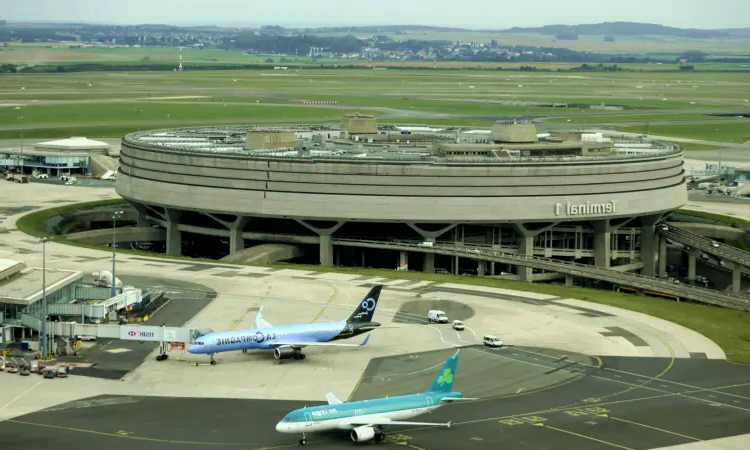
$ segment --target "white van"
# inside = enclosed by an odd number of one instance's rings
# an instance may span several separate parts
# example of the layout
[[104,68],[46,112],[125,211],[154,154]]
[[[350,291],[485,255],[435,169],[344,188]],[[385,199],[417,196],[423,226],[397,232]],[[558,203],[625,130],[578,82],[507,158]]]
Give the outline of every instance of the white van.
[[485,346],[494,347],[502,347],[502,342],[497,336],[491,335],[485,335],[483,339],[483,343]]
[[419,243],[418,246],[419,247],[433,247],[434,243],[429,241],[424,241],[426,242]]
[[446,316],[444,311],[438,310],[430,310],[428,313],[428,322],[448,323],[449,321],[448,317]]

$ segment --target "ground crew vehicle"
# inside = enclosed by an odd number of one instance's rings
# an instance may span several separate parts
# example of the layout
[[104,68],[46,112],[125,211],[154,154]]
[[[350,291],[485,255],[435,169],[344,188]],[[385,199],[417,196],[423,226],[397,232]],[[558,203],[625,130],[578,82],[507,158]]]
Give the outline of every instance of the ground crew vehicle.
[[444,311],[440,310],[430,310],[428,313],[428,322],[447,323],[448,323],[449,320]]

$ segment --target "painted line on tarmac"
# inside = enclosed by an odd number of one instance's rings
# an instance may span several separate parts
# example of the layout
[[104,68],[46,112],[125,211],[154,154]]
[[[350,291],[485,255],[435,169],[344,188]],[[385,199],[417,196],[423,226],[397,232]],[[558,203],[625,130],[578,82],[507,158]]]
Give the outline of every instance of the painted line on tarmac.
[[634,449],[606,441],[578,433],[547,425],[540,423],[532,425],[543,428],[549,429],[564,433],[578,437],[590,440],[604,444],[614,447],[620,448],[626,450],[634,450]]
[[316,315],[310,323],[314,323],[318,321],[324,312],[338,294],[339,292],[338,288],[334,285],[328,283],[324,283],[327,284],[334,289],[333,293],[324,305]]
[[632,421],[611,416],[607,414],[603,414],[599,416],[602,417],[618,421],[635,425],[647,428],[666,433],[678,436],[692,440],[697,441],[703,441],[703,440],[682,434],[663,429],[656,427]]

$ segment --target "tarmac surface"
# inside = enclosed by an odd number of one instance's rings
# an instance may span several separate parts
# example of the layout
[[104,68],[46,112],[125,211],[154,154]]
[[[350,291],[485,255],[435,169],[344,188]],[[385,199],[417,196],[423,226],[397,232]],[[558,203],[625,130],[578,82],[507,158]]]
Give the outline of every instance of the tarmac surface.
[[[453,422],[451,428],[419,427],[394,427],[386,429],[387,439],[379,448],[408,448],[424,450],[467,448],[476,449],[520,448],[539,449],[651,449],[750,433],[750,367],[714,360],[651,358],[585,357],[537,348],[509,347],[494,350],[476,346],[461,348],[455,387],[467,396],[479,396],[482,400],[447,406],[415,420]],[[126,449],[222,448],[265,449],[296,447],[299,436],[276,433],[275,424],[289,411],[314,404],[310,402],[261,400],[170,398],[127,396],[101,396],[67,403],[0,423],[0,442],[10,447],[53,443],[58,450],[89,448]],[[392,388],[390,395],[418,392],[425,388],[437,369],[426,367],[456,350],[390,357],[394,361],[372,361],[378,368],[368,371],[378,379],[399,369],[403,374],[419,364],[418,373]],[[330,432],[308,436],[308,445],[319,449],[353,448],[346,432]],[[354,398],[383,395],[385,391],[360,382]],[[558,377],[557,381],[544,387],[530,384],[543,377]],[[507,370],[497,370],[496,364],[504,365]],[[516,377],[505,376],[506,372],[515,373]],[[392,385],[381,380],[380,386]]]
[[[151,355],[158,346],[158,342],[144,342],[115,339],[103,339],[90,344],[85,343],[78,356],[61,358],[60,361],[94,364],[90,367],[74,367],[71,374],[108,379],[119,379],[136,369]],[[165,296],[170,300],[153,314],[144,325],[164,325],[172,327],[180,327],[186,324],[215,298],[217,294],[214,290],[198,284],[177,280],[166,280],[149,277],[118,275],[125,285],[130,285],[145,291],[151,288],[159,288],[165,291]],[[85,281],[94,277],[86,276]]]

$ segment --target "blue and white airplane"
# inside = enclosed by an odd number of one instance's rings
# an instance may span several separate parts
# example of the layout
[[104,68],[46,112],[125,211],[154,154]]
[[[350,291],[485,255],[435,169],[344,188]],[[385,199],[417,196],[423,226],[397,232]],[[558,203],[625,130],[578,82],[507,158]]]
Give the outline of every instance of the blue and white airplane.
[[280,360],[291,358],[306,359],[301,349],[307,346],[352,347],[365,346],[369,339],[369,334],[361,344],[353,344],[333,343],[333,341],[350,338],[373,330],[382,324],[372,321],[383,285],[376,285],[371,289],[348,319],[344,321],[324,323],[298,324],[283,326],[273,326],[262,318],[262,307],[256,318],[256,329],[216,332],[212,330],[199,330],[193,343],[186,350],[192,354],[208,354],[212,365],[216,364],[213,354],[223,352],[256,349],[273,350],[275,359]]
[[404,420],[429,412],[446,404],[460,400],[478,400],[474,398],[463,398],[461,392],[454,392],[452,388],[455,377],[458,358],[458,353],[447,359],[427,390],[419,394],[350,402],[341,402],[331,393],[325,395],[329,405],[302,408],[288,413],[276,426],[276,430],[282,433],[303,435],[299,445],[305,445],[307,433],[331,430],[349,430],[352,441],[359,442],[373,440],[382,441],[386,438],[382,427],[399,425],[416,426],[443,426],[450,427],[451,422],[440,423],[409,422]]

